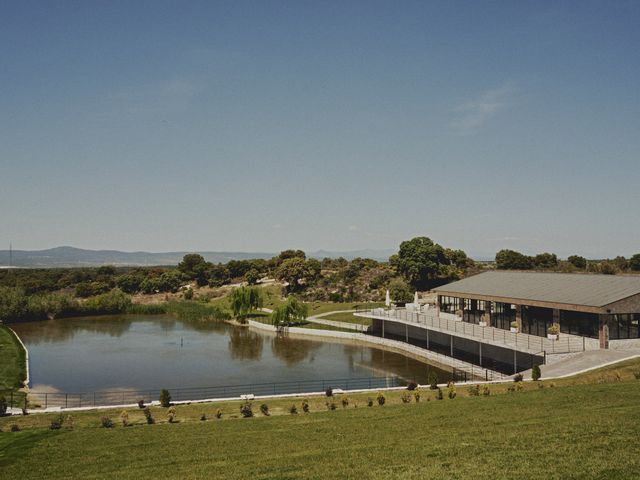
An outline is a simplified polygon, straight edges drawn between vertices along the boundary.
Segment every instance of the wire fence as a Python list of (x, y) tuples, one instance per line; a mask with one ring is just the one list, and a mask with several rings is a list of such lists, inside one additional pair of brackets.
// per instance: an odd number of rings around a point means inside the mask
[[(243, 384), (219, 386), (174, 388), (169, 390), (173, 401), (194, 401), (198, 400), (236, 398), (246, 395), (261, 396), (323, 392), (330, 388), (334, 389), (351, 390), (398, 387), (408, 384), (407, 379), (397, 376), (370, 376), (372, 377), (335, 379)], [(10, 390), (0, 391), (0, 397), (4, 397), (9, 408), (32, 409), (57, 407), (62, 408), (74, 408), (136, 404), (141, 401), (146, 404), (158, 399), (161, 389), (128, 389), (122, 390), (84, 392), (52, 392), (32, 390), (28, 392), (28, 406), (25, 393), (21, 391)], [(466, 373), (455, 369), (448, 373), (449, 380), (460, 382), (468, 380)], [(444, 377), (441, 381), (447, 381)]]

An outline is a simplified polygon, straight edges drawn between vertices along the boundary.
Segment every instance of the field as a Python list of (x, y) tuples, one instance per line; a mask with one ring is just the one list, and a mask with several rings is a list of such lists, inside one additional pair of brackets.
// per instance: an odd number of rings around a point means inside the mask
[(0, 390), (16, 388), (21, 387), (26, 375), (26, 360), (23, 348), (13, 333), (6, 327), (0, 325)]
[[(218, 404), (176, 406), (178, 424), (168, 424), (164, 408), (152, 408), (157, 425), (144, 425), (140, 411), (130, 411), (131, 427), (100, 428), (99, 416), (108, 415), (118, 423), (120, 411), (74, 413), (73, 427), (52, 431), (46, 428), (54, 415), (33, 415), (18, 419), (0, 419), (0, 469), (3, 478), (223, 478), (227, 479), (342, 478), (538, 478), (635, 478), (640, 464), (636, 449), (640, 420), (640, 382), (636, 378), (640, 362), (631, 361), (572, 379), (525, 384), (521, 391), (506, 392), (514, 384), (493, 385), (489, 396), (469, 396), (466, 387), (458, 387), (456, 399), (435, 400), (435, 392), (422, 389), (420, 402), (401, 403), (400, 392), (388, 392), (385, 406), (366, 406), (369, 394), (351, 395), (347, 408), (342, 408), (339, 396), (333, 397), (338, 409), (328, 412), (324, 397), (310, 398), (311, 414), (302, 413), (300, 399), (268, 401), (273, 416), (265, 417), (258, 412), (259, 401), (253, 404), (254, 418), (239, 418), (238, 401)], [(295, 401), (298, 405), (298, 415), (287, 414), (288, 406)], [(15, 433), (6, 432), (14, 421), (23, 429)], [(213, 418), (218, 407), (224, 412), (221, 421)], [(201, 413), (207, 414), (207, 421), (198, 420)]]

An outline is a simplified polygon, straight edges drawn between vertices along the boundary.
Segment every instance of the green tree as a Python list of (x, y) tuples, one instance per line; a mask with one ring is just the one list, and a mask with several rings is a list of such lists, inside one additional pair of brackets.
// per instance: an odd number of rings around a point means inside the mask
[(246, 272), (244, 276), (244, 280), (246, 281), (248, 285), (256, 285), (259, 279), (260, 279), (260, 275), (258, 271), (254, 268), (252, 268), (252, 269)]
[(0, 321), (6, 321), (14, 319), (21, 319), (26, 316), (28, 303), (25, 293), (22, 289), (13, 287), (0, 287)]
[(582, 270), (586, 269), (587, 265), (587, 261), (586, 258), (578, 255), (572, 255), (568, 257), (567, 261), (571, 264), (578, 269)]
[(178, 265), (178, 270), (185, 275), (186, 278), (195, 280), (199, 286), (205, 286), (208, 282), (208, 271), (211, 266), (211, 264), (205, 260), (203, 256), (198, 254), (188, 254), (183, 257), (183, 259)]
[(497, 269), (514, 269), (525, 270), (532, 269), (534, 265), (532, 257), (523, 254), (519, 252), (507, 249), (498, 251), (495, 258)]
[(402, 304), (409, 303), (413, 301), (414, 293), (411, 288), (404, 280), (397, 278), (392, 281), (389, 286), (390, 297), (394, 302), (398, 304)]
[(558, 267), (558, 260), (557, 255), (545, 252), (537, 255), (534, 257), (533, 262), (536, 268), (545, 269), (554, 269)]
[(287, 283), (287, 291), (293, 292), (299, 290), (303, 284), (305, 280), (310, 278), (310, 272), (307, 263), (304, 258), (298, 256), (286, 259), (277, 268), (275, 274), (276, 278)]
[(263, 303), (263, 297), (261, 287), (240, 287), (232, 289), (230, 297), (230, 304), (234, 317), (238, 319), (241, 323), (245, 321), (247, 316), (252, 312), (262, 307)]
[(274, 309), (271, 315), (272, 324), (275, 326), (287, 326), (304, 321), (308, 315), (308, 306), (294, 297), (289, 295), (286, 302)]
[(628, 264), (629, 264), (629, 268), (634, 271), (640, 271), (640, 253), (634, 255), (630, 257)]
[(428, 288), (434, 284), (436, 279), (443, 273), (444, 267), (450, 265), (450, 260), (447, 256), (443, 247), (426, 237), (417, 237), (407, 241), (401, 242), (397, 258), (393, 260), (399, 273), (401, 273), (414, 288), (419, 289), (423, 289)]

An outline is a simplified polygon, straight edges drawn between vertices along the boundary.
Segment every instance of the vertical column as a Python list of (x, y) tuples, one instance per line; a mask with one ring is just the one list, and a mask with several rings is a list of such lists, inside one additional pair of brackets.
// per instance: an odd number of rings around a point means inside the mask
[(517, 324), (517, 327), (520, 332), (522, 332), (522, 305), (516, 305), (516, 316), (515, 320)]
[(559, 327), (560, 323), (560, 310), (558, 309), (553, 309), (553, 323), (558, 325)]
[(490, 301), (486, 301), (485, 304), (485, 321), (487, 322), (487, 326), (492, 326), (492, 317), (491, 313), (492, 307), (492, 302)]
[(601, 349), (609, 349), (609, 330), (608, 323), (609, 315), (599, 315), (599, 341)]
[(437, 295), (436, 310), (436, 315), (440, 315), (439, 314), (441, 310), (442, 297), (441, 295)]

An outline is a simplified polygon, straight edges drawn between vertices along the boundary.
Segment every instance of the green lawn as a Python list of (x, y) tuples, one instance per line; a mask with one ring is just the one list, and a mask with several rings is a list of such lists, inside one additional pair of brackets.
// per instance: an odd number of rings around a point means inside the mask
[(0, 390), (3, 390), (22, 387), (23, 383), (26, 378), (26, 361), (25, 352), (20, 343), (16, 337), (9, 328), (0, 325)]
[(365, 325), (371, 325), (371, 319), (367, 318), (359, 317), (353, 315), (353, 313), (333, 313), (335, 314), (326, 315), (321, 318), (323, 319), (330, 320), (348, 323), (353, 323)]
[[(343, 409), (337, 396), (337, 411), (327, 411), (322, 397), (311, 398), (311, 414), (287, 415), (285, 407), (300, 399), (268, 401), (274, 416), (261, 416), (254, 401), (254, 419), (229, 418), (238, 415), (238, 402), (228, 402), (218, 405), (192, 405), (176, 407), (180, 424), (167, 424), (161, 408), (152, 409), (158, 425), (143, 425), (140, 411), (129, 411), (134, 427), (99, 428), (99, 415), (108, 415), (116, 421), (120, 410), (108, 412), (87, 412), (74, 414), (74, 427), (51, 432), (45, 428), (53, 416), (33, 415), (18, 419), (0, 419), (0, 426), (5, 432), (12, 421), (21, 424), (23, 432), (0, 434), (0, 470), (2, 478), (136, 478), (220, 478), (231, 479), (356, 478), (551, 479), (586, 478), (618, 479), (636, 478), (640, 463), (637, 451), (640, 416), (640, 382), (633, 377), (640, 364), (637, 360), (579, 377), (555, 382), (527, 383), (520, 392), (505, 393), (509, 384), (491, 387), (491, 396), (469, 397), (461, 386), (455, 399), (435, 400), (432, 391), (422, 391), (422, 402), (403, 404), (399, 399), (401, 392), (388, 393), (386, 406), (366, 407), (366, 395), (352, 395), (348, 407)], [(216, 407), (224, 410), (223, 420), (212, 420)], [(197, 420), (203, 411), (210, 419), (204, 422)]]

